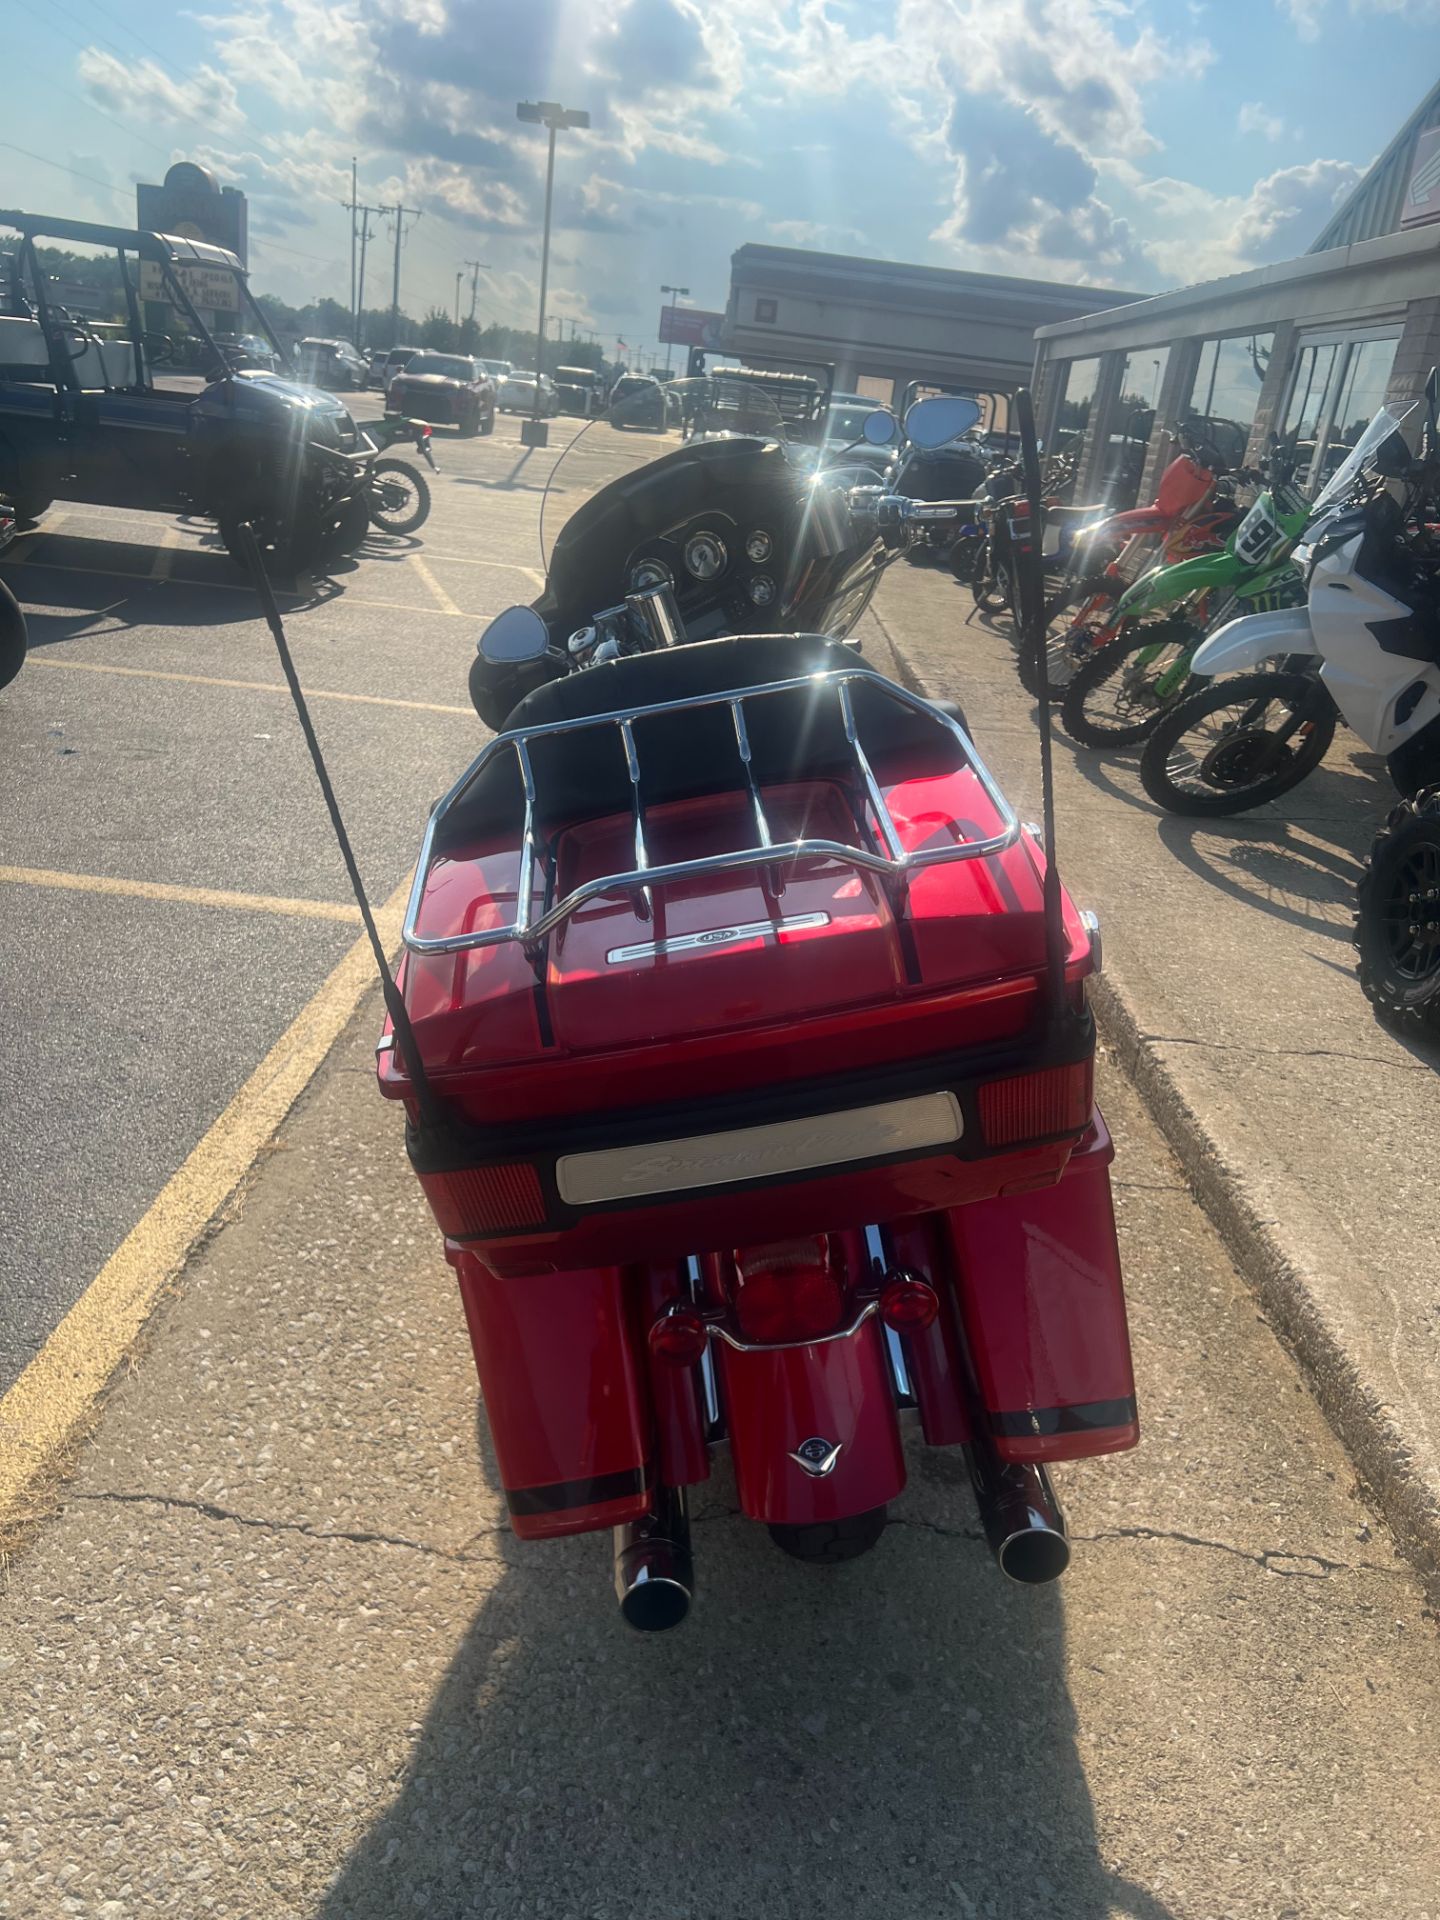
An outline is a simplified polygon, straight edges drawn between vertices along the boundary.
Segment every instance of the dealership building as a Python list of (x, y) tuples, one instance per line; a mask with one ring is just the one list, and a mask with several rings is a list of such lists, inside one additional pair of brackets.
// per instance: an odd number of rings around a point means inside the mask
[(1082, 455), (1075, 498), (1101, 498), (1107, 478), (1121, 469), (1116, 447), (1142, 440), (1145, 453), (1131, 467), (1146, 498), (1172, 449), (1175, 430), (1188, 416), (1208, 416), (1227, 455), (1255, 460), (1272, 431), (1295, 438), (1304, 462), (1297, 478), (1309, 485), (1328, 477), (1379, 405), (1405, 406), (1419, 398), (1429, 368), (1440, 361), (1440, 89), (1436, 85), (1302, 257), (1038, 327), (1036, 341), (1037, 412), (1042, 433), (1052, 445), (1078, 435)]
[(719, 337), (720, 348), (757, 366), (833, 367), (835, 391), (864, 394), (886, 405), (899, 403), (909, 383), (1008, 395), (1030, 380), (1036, 328), (1141, 298), (1129, 293), (747, 243), (732, 255), (731, 286)]

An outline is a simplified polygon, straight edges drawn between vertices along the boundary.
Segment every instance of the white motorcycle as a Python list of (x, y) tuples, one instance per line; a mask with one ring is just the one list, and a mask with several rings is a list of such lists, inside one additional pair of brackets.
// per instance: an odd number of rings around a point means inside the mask
[(1440, 1033), (1440, 527), (1436, 523), (1440, 486), (1440, 371), (1432, 371), (1424, 394), (1427, 416), (1421, 453), (1411, 452), (1400, 421), (1382, 408), (1315, 503), (1294, 560), (1307, 584), (1307, 605), (1236, 619), (1217, 631), (1195, 654), (1194, 672), (1218, 678), (1167, 715), (1148, 743), (1140, 768), (1147, 793), (1172, 811), (1196, 814), (1239, 813), (1296, 786), (1323, 756), (1339, 715), (1370, 748), (1382, 754), (1402, 799), (1373, 846), (1360, 886), (1358, 936), (1362, 987), (1383, 1015), (1400, 1025)]

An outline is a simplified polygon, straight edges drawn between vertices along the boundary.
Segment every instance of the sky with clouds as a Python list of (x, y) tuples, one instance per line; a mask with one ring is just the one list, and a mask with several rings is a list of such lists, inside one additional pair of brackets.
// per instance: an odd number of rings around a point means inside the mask
[[(654, 341), (662, 282), (689, 286), (694, 305), (723, 307), (732, 249), (750, 240), (1152, 291), (1299, 253), (1437, 76), (1440, 0), (221, 0), (182, 12), (169, 0), (0, 0), (12, 68), (0, 141), (0, 203), (129, 224), (136, 179), (158, 179), (172, 158), (198, 158), (249, 194), (254, 282), (296, 303), (325, 292), (348, 300), (350, 161), (358, 156), (362, 200), (420, 209), (404, 253), (403, 304), (451, 306), (462, 263), (478, 260), (480, 318), (533, 324), (544, 173), (543, 134), (515, 122), (517, 99), (550, 98), (590, 110), (592, 130), (562, 135), (556, 181), (551, 310), (598, 330), (603, 343)], [(377, 273), (368, 296), (380, 305), (389, 283)]]

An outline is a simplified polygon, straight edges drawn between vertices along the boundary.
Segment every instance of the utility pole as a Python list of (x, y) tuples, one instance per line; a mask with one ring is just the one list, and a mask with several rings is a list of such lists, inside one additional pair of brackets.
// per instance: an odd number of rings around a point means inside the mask
[(460, 323), (460, 302), (461, 286), (464, 276), (463, 268), (456, 271), (455, 279), (454, 315), (457, 331)]
[(395, 223), (395, 240), (392, 291), (392, 336), (398, 335), (400, 320), (400, 279), (401, 253), (405, 232), (405, 220), (408, 215), (418, 220), (422, 210), (405, 208), (402, 204), (385, 210), (393, 216)]
[(352, 344), (357, 344), (358, 318), (357, 295), (357, 240), (356, 217), (358, 197), (358, 160), (352, 155), (352, 192), (350, 206), (350, 308), (352, 328), (351, 336)]
[(488, 263), (468, 259), (464, 264), (472, 269), (472, 277), (471, 298), (469, 318), (473, 323), (476, 317), (476, 313), (478, 294), (478, 275), (481, 270), (488, 270)]
[(358, 349), (362, 346), (366, 253), (370, 232), (369, 223), (372, 212), (378, 211), (367, 206), (356, 209), (362, 217), (359, 251), (358, 277), (356, 287), (355, 331), (354, 343)]

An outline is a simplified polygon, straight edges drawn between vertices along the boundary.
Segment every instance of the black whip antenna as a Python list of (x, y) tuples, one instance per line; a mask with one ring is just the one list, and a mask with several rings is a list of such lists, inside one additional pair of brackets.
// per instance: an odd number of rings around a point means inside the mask
[(1012, 404), (1017, 422), (1028, 512), (1029, 535), (1025, 550), (1018, 556), (1017, 579), (1021, 644), (1038, 660), (1038, 713), (1042, 791), (1042, 832), (1047, 863), (1043, 883), (1047, 986), (1052, 1019), (1062, 1018), (1065, 1007), (1064, 973), (1066, 956), (1062, 893), (1056, 849), (1052, 712), (1048, 674), (1043, 547), (1044, 543), (1044, 501), (1032, 396), (1027, 388), (1016, 392)]
[(283, 624), (253, 527), (247, 522), (240, 526), (238, 543), (252, 577), (303, 732), (381, 980), (383, 994), (398, 1051), (412, 1087), (422, 1126), (430, 1130), (441, 1125), (440, 1109), (426, 1071), (410, 1018), (381, 940), (290, 651)]

